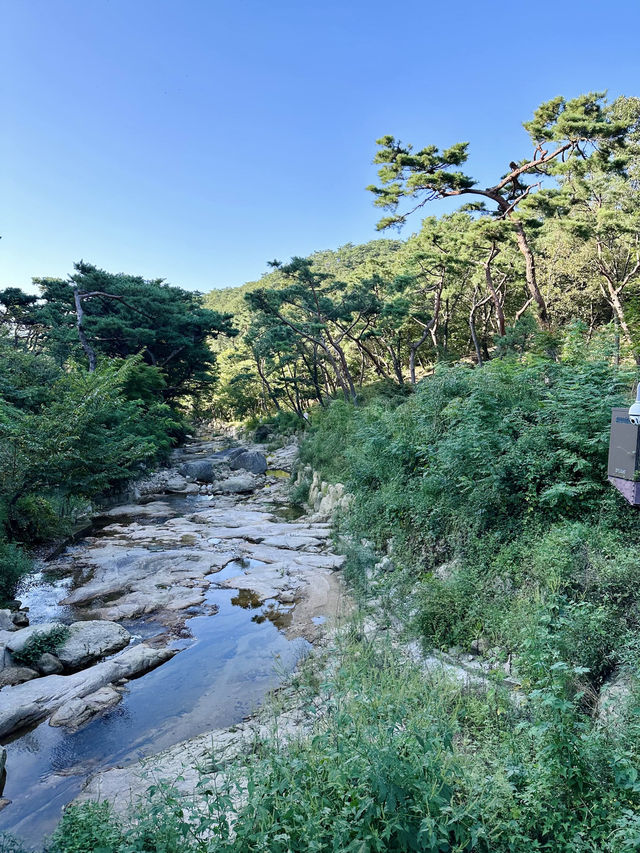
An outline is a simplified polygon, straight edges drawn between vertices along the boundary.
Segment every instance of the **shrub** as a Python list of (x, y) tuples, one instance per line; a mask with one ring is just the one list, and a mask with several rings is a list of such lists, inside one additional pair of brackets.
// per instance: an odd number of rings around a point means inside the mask
[(31, 567), (31, 562), (24, 552), (17, 546), (13, 544), (0, 541), (0, 603), (3, 603), (14, 598), (17, 587), (20, 581), (29, 571)]
[(69, 629), (63, 626), (52, 629), (53, 630), (46, 632), (35, 632), (27, 641), (21, 651), (12, 653), (14, 658), (19, 662), (29, 666), (34, 665), (43, 653), (54, 653), (67, 639), (69, 635)]
[(118, 850), (125, 840), (125, 836), (119, 822), (115, 816), (109, 803), (105, 802), (90, 802), (79, 805), (72, 805), (64, 811), (63, 816), (46, 847), (46, 853), (89, 853), (89, 851), (102, 851), (102, 853), (113, 853)]

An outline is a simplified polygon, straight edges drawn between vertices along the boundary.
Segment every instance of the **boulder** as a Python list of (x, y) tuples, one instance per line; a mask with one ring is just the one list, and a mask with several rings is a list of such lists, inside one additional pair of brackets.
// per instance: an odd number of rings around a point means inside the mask
[(25, 627), (29, 625), (29, 618), (27, 612), (23, 610), (17, 610), (11, 613), (11, 617), (13, 624), (14, 628), (8, 630), (15, 630), (15, 628), (20, 628)]
[(183, 476), (191, 478), (202, 483), (212, 483), (215, 479), (216, 465), (210, 460), (201, 460), (197, 461), (192, 461), (184, 463), (180, 468), (180, 472)]
[(61, 673), (63, 670), (63, 666), (59, 658), (50, 653), (43, 653), (34, 664), (39, 673), (44, 676), (48, 675)]
[(9, 666), (0, 671), (0, 689), (22, 684), (38, 677), (38, 672), (31, 668), (22, 666)]
[(262, 474), (266, 472), (267, 468), (267, 461), (265, 455), (257, 451), (242, 451), (230, 460), (230, 467), (234, 470), (243, 469), (255, 474)]
[(245, 475), (241, 475), (229, 478), (216, 484), (217, 490), (225, 494), (239, 494), (248, 493), (254, 491), (257, 485), (255, 479), (250, 474)]
[(17, 627), (13, 620), (12, 614), (10, 610), (6, 609), (0, 609), (0, 630), (9, 631), (15, 631)]
[(489, 644), (487, 640), (483, 637), (475, 638), (471, 643), (470, 650), (473, 655), (483, 655), (487, 652), (489, 648)]
[(29, 641), (35, 636), (47, 636), (53, 632), (65, 628), (62, 622), (52, 621), (29, 626), (16, 631), (7, 639), (6, 645), (10, 652), (14, 653), (21, 653)]
[(69, 636), (65, 641), (55, 652), (65, 669), (75, 670), (83, 667), (109, 654), (118, 651), (128, 645), (131, 638), (130, 634), (126, 629), (114, 622), (99, 620), (90, 620), (71, 624), (69, 631)]
[(74, 730), (77, 729), (94, 716), (107, 710), (118, 704), (122, 698), (122, 694), (111, 686), (106, 686), (84, 697), (72, 699), (59, 707), (50, 718), (49, 724), (54, 727), (65, 726)]

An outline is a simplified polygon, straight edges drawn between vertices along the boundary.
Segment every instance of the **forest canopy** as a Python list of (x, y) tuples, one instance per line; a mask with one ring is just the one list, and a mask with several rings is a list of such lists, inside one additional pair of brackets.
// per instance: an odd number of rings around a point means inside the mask
[(640, 361), (638, 302), (640, 275), (640, 98), (622, 96), (610, 102), (599, 92), (570, 99), (558, 97), (540, 106), (524, 125), (530, 140), (528, 148), (516, 152), (492, 185), (485, 188), (463, 170), (470, 148), (467, 142), (456, 142), (443, 149), (430, 143), (418, 149), (387, 134), (378, 141), (379, 184), (368, 187), (385, 213), (378, 228), (400, 227), (441, 198), (460, 197), (459, 210), (425, 218), (417, 231), (404, 240), (383, 239), (278, 263), (259, 281), (235, 289), (210, 292), (205, 300), (210, 308), (233, 311), (241, 336), (218, 344), (221, 381), (212, 401), (218, 416), (239, 419), (289, 411), (301, 416), (311, 405), (324, 405), (337, 394), (355, 402), (365, 385), (378, 381), (409, 390), (439, 362), (467, 361), (480, 366), (495, 356), (534, 347), (551, 356), (559, 351), (567, 325), (579, 323), (587, 342), (599, 341), (614, 360)]

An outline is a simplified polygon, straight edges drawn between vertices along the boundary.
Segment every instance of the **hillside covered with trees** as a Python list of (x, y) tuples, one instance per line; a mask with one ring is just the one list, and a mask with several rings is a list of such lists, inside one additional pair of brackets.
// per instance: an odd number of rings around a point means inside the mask
[(379, 185), (370, 187), (376, 204), (386, 211), (378, 226), (383, 231), (417, 220), (417, 212), (430, 214), (430, 204), (443, 199), (458, 199), (458, 210), (424, 219), (419, 231), (405, 240), (384, 239), (279, 263), (260, 281), (232, 290), (210, 292), (206, 303), (215, 309), (233, 311), (242, 334), (237, 340), (222, 343), (221, 376), (215, 407), (221, 417), (241, 418), (287, 409), (299, 415), (312, 404), (323, 405), (337, 393), (356, 402), (362, 387), (378, 380), (402, 388), (413, 386), (438, 363), (466, 360), (480, 367), (493, 356), (530, 349), (533, 344), (552, 359), (561, 352), (563, 329), (577, 323), (589, 343), (601, 342), (614, 360), (638, 359), (638, 284), (640, 257), (637, 186), (640, 175), (640, 103), (637, 98), (620, 98), (608, 104), (602, 95), (592, 94), (569, 100), (558, 98), (542, 105), (525, 125), (531, 141), (528, 150), (517, 151), (493, 186), (483, 189), (462, 170), (472, 148), (463, 142), (442, 150), (431, 144), (418, 150), (387, 135), (378, 141)]

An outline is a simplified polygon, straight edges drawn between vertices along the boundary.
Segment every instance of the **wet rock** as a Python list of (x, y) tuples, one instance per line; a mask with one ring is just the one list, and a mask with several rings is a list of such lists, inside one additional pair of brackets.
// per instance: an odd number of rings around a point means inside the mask
[(9, 805), (10, 805), (12, 801), (11, 800), (1, 796), (0, 801), (0, 811), (1, 811)]
[(64, 726), (74, 730), (79, 728), (96, 715), (114, 707), (122, 700), (122, 694), (111, 686), (106, 686), (93, 693), (81, 698), (72, 699), (59, 707), (50, 718), (49, 724), (54, 727)]
[(81, 622), (73, 623), (69, 628), (69, 636), (61, 646), (57, 649), (56, 654), (66, 669), (77, 669), (85, 666), (109, 654), (118, 651), (128, 645), (131, 635), (126, 629), (114, 622), (99, 620), (88, 620)]
[(266, 472), (267, 468), (267, 461), (265, 455), (257, 451), (249, 450), (251, 451), (244, 451), (235, 456), (230, 462), (230, 467), (234, 470), (243, 469), (255, 474), (262, 474)]
[(105, 686), (124, 678), (138, 676), (165, 662), (175, 654), (175, 650), (165, 649), (152, 649), (144, 643), (123, 650), (118, 656), (76, 673), (68, 675), (50, 675), (4, 689), (0, 693), (0, 738), (17, 729), (46, 718), (66, 702), (76, 698), (83, 698)]
[(63, 669), (63, 666), (59, 658), (50, 653), (43, 653), (34, 664), (39, 673), (43, 676), (62, 673)]
[(24, 651), (25, 647), (30, 640), (36, 636), (44, 638), (55, 632), (65, 628), (62, 622), (52, 621), (26, 627), (16, 631), (10, 637), (5, 644), (11, 653), (20, 653)]

